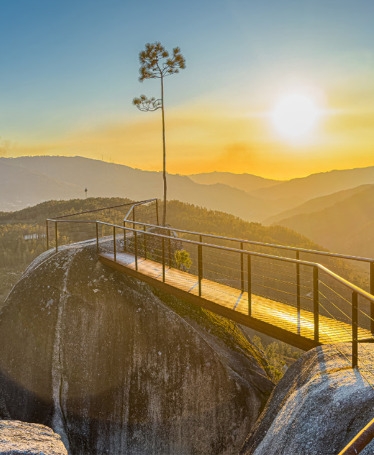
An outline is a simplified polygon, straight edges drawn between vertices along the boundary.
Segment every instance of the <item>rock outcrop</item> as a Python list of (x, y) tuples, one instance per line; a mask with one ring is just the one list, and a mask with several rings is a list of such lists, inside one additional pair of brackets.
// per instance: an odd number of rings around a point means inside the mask
[(0, 414), (1, 418), (35, 422), (50, 426), (59, 434), (71, 455), (166, 454), (236, 454), (258, 417), (273, 387), (251, 346), (235, 325), (204, 310), (193, 307), (171, 297), (156, 294), (148, 285), (105, 268), (98, 260), (94, 244), (86, 243), (63, 248), (59, 253), (47, 252), (34, 261), (10, 294), (0, 314)]
[[(240, 452), (241, 455), (337, 455), (373, 417), (374, 403), (374, 377), (371, 366), (374, 362), (374, 346), (370, 344), (362, 344), (359, 350), (361, 369), (352, 369), (350, 363), (351, 346), (343, 345), (319, 347), (308, 352), (290, 367), (273, 392), (264, 411), (251, 434)], [(369, 455), (374, 453), (374, 440), (360, 454)]]
[(43, 425), (28, 423), (17, 421), (0, 421), (0, 455), (67, 455), (67, 452), (59, 436), (49, 428)]

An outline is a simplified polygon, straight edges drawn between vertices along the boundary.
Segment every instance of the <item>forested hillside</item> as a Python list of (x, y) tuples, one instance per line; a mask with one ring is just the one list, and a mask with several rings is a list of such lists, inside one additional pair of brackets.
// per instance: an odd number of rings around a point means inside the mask
[[(106, 221), (121, 224), (129, 208), (129, 200), (121, 198), (88, 198), (65, 201), (49, 201), (15, 212), (0, 212), (0, 297), (2, 301), (22, 272), (30, 263), (37, 256), (46, 249), (46, 219), (68, 215), (72, 217), (75, 213), (94, 211), (74, 218)], [(257, 241), (261, 242), (295, 246), (310, 249), (322, 249), (307, 238), (286, 227), (280, 226), (264, 226), (258, 223), (247, 222), (237, 217), (218, 211), (214, 211), (177, 201), (169, 201), (168, 206), (168, 225), (177, 228)], [(141, 221), (156, 223), (155, 204), (143, 212)], [(339, 271), (349, 277), (353, 272), (343, 264), (337, 264)], [(96, 236), (93, 226), (82, 234), (88, 238)], [(158, 209), (161, 214), (162, 205)]]
[(374, 257), (374, 185), (366, 185), (360, 187), (355, 191), (347, 192), (345, 197), (338, 201), (327, 207), (323, 207), (314, 211), (299, 213), (278, 221), (282, 225), (303, 233), (315, 241), (327, 247), (329, 250), (343, 252), (347, 254), (369, 257)]
[(184, 203), (177, 201), (171, 201), (168, 205), (168, 222), (171, 226), (188, 230), (210, 233), (229, 237), (240, 238), (262, 242), (294, 246), (312, 249), (321, 249), (318, 245), (310, 240), (306, 237), (286, 227), (274, 225), (275, 226), (265, 226), (259, 223), (245, 221), (240, 218), (222, 212), (210, 210), (193, 205)]
[[(75, 199), (67, 201), (49, 201), (14, 212), (0, 212), (0, 271), (0, 297), (4, 298), (27, 265), (46, 248), (46, 236), (45, 219), (51, 218), (110, 207), (115, 207), (109, 210), (102, 210), (84, 216), (92, 220), (97, 219), (119, 223), (127, 213), (128, 207), (122, 204), (130, 203), (128, 199), (118, 198), (88, 198), (86, 199)], [(306, 238), (287, 228), (278, 226), (265, 227), (258, 223), (246, 222), (234, 216), (221, 212), (215, 211), (176, 201), (170, 201), (168, 205), (168, 223), (173, 227), (222, 235), (266, 242), (301, 246), (309, 248), (317, 247)], [(155, 223), (156, 218), (154, 209), (150, 209), (144, 221)]]

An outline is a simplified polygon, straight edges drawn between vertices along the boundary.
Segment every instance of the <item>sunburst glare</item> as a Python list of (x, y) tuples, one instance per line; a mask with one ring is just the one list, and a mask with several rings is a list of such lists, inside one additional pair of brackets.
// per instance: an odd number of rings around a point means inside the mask
[(284, 137), (291, 140), (298, 139), (305, 137), (313, 130), (316, 125), (321, 114), (314, 100), (309, 96), (302, 93), (288, 93), (279, 98), (274, 107), (271, 114), (272, 121), (277, 131)]

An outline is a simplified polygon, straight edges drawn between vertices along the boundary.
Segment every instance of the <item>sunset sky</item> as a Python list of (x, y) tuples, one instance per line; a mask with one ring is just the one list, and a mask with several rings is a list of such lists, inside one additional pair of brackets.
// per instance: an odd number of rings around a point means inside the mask
[[(186, 69), (165, 80), (167, 172), (185, 174), (216, 171), (257, 174), (268, 178), (287, 179), (330, 170), (374, 165), (374, 0), (193, 0), (180, 2), (176, 0), (141, 1), (113, 0), (2, 0), (0, 20), (1, 49), (0, 96), (0, 156), (12, 157), (26, 155), (80, 155), (149, 170), (162, 170), (161, 112), (141, 113), (132, 104), (132, 99), (142, 93), (158, 98), (160, 94), (159, 80), (139, 82), (139, 53), (147, 42), (159, 41), (169, 50), (178, 45), (186, 60)], [(295, 97), (302, 105), (300, 113), (294, 103)]]

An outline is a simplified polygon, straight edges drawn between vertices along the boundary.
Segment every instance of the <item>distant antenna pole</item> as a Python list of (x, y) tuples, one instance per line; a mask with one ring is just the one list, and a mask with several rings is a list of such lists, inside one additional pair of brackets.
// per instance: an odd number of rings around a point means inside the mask
[(84, 191), (85, 191), (85, 198), (87, 198), (87, 194), (88, 190), (86, 187)]

